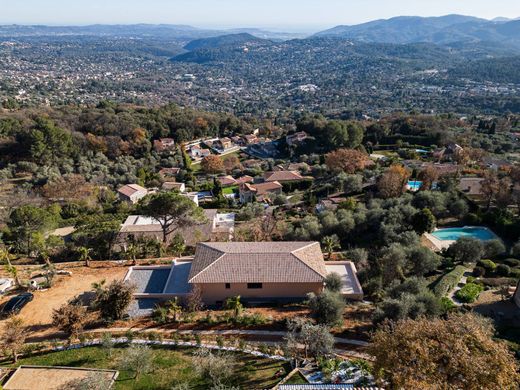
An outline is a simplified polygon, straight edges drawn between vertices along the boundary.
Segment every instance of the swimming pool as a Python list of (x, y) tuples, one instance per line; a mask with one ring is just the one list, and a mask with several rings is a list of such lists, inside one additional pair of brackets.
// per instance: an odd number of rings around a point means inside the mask
[(411, 191), (417, 191), (421, 188), (422, 184), (422, 181), (418, 181), (414, 180), (415, 181), (409, 181), (407, 184), (407, 189)]
[(464, 227), (460, 228), (451, 228), (439, 229), (430, 234), (441, 241), (455, 241), (462, 237), (471, 237), (482, 241), (496, 239), (498, 238), (492, 231), (487, 228), (483, 227)]

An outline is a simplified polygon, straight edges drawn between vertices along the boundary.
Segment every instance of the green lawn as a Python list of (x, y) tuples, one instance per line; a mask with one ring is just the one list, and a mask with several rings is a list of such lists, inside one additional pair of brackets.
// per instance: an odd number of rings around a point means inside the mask
[(234, 193), (234, 189), (235, 190), (239, 188), (236, 186), (233, 186), (229, 187), (224, 187), (222, 191), (224, 195), (230, 195)]
[[(157, 346), (154, 350), (154, 372), (142, 375), (137, 382), (131, 372), (121, 371), (115, 385), (114, 389), (171, 389), (175, 384), (186, 382), (191, 384), (191, 389), (207, 389), (211, 387), (209, 382), (202, 379), (195, 374), (191, 365), (191, 356), (195, 349), (183, 348), (170, 349)], [(63, 366), (114, 369), (118, 369), (118, 359), (121, 354), (122, 348), (114, 348), (111, 357), (101, 347), (89, 347), (81, 349), (50, 353), (43, 355), (20, 359), (17, 365), (23, 364), (28, 365)], [(285, 373), (282, 377), (292, 370), (287, 362), (264, 359), (241, 353), (236, 353), (237, 362), (230, 385), (238, 386), (242, 389), (262, 389), (271, 388), (282, 379), (275, 377), (275, 373), (284, 367)]]

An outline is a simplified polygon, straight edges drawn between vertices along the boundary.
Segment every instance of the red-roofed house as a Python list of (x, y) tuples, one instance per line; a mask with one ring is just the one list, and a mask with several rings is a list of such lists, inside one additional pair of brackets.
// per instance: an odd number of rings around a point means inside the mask
[(256, 184), (252, 184), (246, 183), (240, 186), (240, 199), (241, 203), (245, 203), (252, 202), (256, 198), (257, 201), (262, 201), (267, 200), (269, 195), (282, 193), (283, 187), (279, 182), (276, 181), (272, 182), (268, 182)]
[(295, 171), (274, 171), (272, 172), (266, 172), (264, 175), (264, 180), (267, 182), (275, 182), (273, 181), (282, 182), (287, 182), (300, 181), (305, 179), (299, 172)]
[(148, 190), (137, 184), (128, 184), (118, 189), (118, 193), (119, 197), (122, 201), (126, 201), (133, 204), (137, 203), (140, 199), (144, 198), (148, 193)]

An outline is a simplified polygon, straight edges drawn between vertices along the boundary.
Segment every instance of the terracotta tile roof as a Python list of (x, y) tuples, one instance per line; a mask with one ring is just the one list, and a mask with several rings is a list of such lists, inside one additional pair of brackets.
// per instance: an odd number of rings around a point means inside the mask
[(299, 172), (295, 171), (274, 171), (272, 172), (267, 172), (264, 174), (264, 178), (267, 182), (280, 181), (278, 182), (289, 181), (294, 181), (303, 180), (304, 178), (305, 177), (301, 176)]
[(189, 276), (189, 283), (321, 283), (327, 274), (323, 257), (319, 243), (315, 242), (223, 242), (221, 243), (201, 243), (197, 245), (195, 256)]
[(246, 175), (241, 177), (237, 179), (236, 178), (236, 183), (239, 184), (252, 183), (254, 180), (254, 178), (250, 176)]
[(283, 187), (279, 182), (275, 181), (273, 182), (268, 182), (256, 184), (253, 184), (245, 183), (243, 188), (244, 190), (253, 192), (257, 195), (264, 195), (270, 192), (280, 189), (284, 188)]
[(231, 176), (230, 175), (226, 176), (220, 177), (218, 179), (222, 186), (229, 186), (234, 185), (238, 182)]
[(118, 192), (128, 197), (129, 197), (135, 193), (141, 191), (146, 191), (146, 189), (136, 184), (128, 184), (118, 189)]

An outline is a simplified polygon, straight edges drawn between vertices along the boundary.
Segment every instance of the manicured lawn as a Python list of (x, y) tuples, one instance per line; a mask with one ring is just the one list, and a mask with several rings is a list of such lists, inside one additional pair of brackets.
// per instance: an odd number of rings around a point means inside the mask
[[(195, 349), (185, 348), (170, 349), (157, 346), (154, 350), (154, 369), (152, 373), (142, 375), (139, 380), (135, 380), (132, 372), (120, 371), (114, 389), (171, 389), (175, 384), (187, 382), (191, 384), (191, 389), (207, 389), (211, 387), (210, 383), (197, 376), (192, 367), (191, 357)], [(230, 385), (238, 386), (243, 389), (260, 389), (271, 388), (283, 378), (291, 369), (288, 363), (260, 358), (238, 352), (235, 356), (237, 361)], [(50, 353), (43, 355), (20, 359), (17, 365), (30, 365), (61, 366), (118, 369), (118, 360), (121, 355), (123, 348), (113, 348), (111, 358), (105, 350), (99, 347), (89, 347), (81, 349)], [(282, 368), (286, 371), (281, 378), (275, 378), (275, 374)]]
[(233, 186), (231, 187), (222, 188), (224, 189), (222, 191), (224, 195), (230, 195), (234, 193), (234, 189), (235, 190), (239, 188), (236, 186)]

